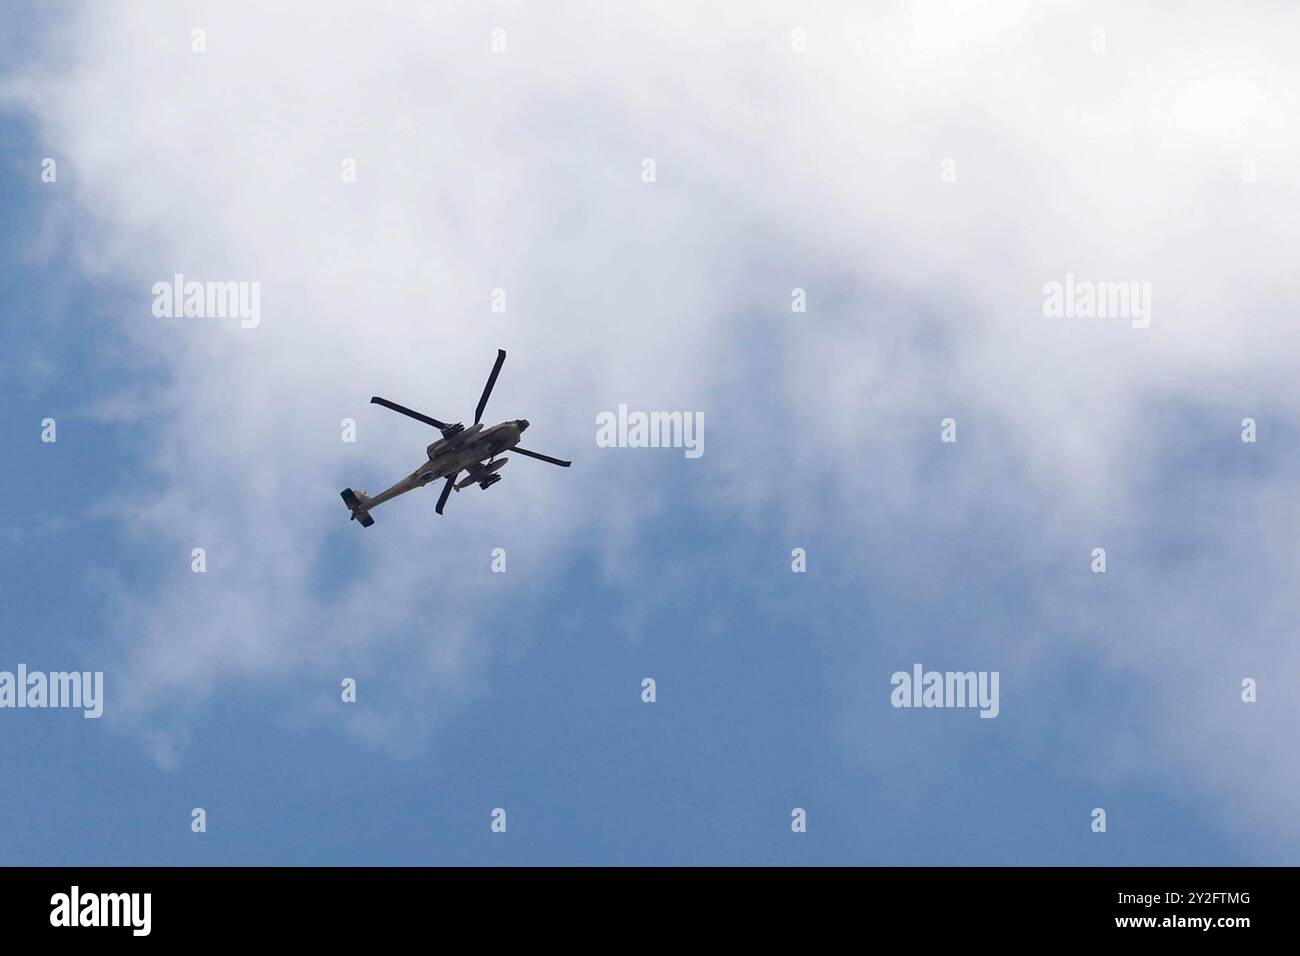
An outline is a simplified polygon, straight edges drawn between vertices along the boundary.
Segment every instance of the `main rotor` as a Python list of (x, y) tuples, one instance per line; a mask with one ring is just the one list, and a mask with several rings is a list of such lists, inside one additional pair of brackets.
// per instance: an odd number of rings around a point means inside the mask
[[(373, 396), (370, 402), (393, 410), (439, 429), (444, 438), (449, 439), (466, 429), (462, 422), (447, 423), (400, 405), (378, 396)], [(476, 408), (474, 424), (479, 424), (488, 401), (506, 357), (506, 351), (498, 349), (496, 360)]]

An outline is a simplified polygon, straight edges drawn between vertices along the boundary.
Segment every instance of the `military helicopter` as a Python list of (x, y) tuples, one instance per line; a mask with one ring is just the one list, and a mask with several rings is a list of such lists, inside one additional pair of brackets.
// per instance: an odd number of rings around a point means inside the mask
[[(422, 487), (440, 479), (445, 479), (435, 510), (441, 516), (452, 489), (458, 491), (476, 483), (484, 490), (501, 480), (500, 470), (509, 459), (496, 457), (506, 451), (568, 468), (572, 463), (518, 447), (521, 435), (530, 425), (523, 419), (504, 422), (486, 429), (481, 423), (482, 415), (506, 357), (506, 351), (498, 349), (496, 360), (477, 406), (473, 425), (467, 428), (461, 423), (448, 424), (377, 396), (371, 398), (371, 404), (377, 404), (439, 429), (443, 437), (426, 446), (428, 461), (391, 487), (370, 498), (362, 490), (344, 489), (340, 495), (351, 513), (351, 518), (367, 528), (375, 523), (369, 512), (375, 507), (410, 490)], [(457, 483), (457, 477), (463, 470), (467, 476)]]

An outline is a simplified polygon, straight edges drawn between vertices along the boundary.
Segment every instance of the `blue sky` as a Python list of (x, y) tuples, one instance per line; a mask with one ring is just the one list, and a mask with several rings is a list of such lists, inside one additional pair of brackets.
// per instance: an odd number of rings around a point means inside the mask
[[(755, 45), (701, 56), (724, 31), (717, 20), (647, 23), (646, 60), (626, 64), (621, 20), (589, 26), (609, 47), (505, 5), (436, 27), (446, 46), (395, 75), (365, 56), (334, 72), (348, 30), (324, 25), (283, 64), (269, 56), (294, 24), (199, 6), (213, 44), (201, 60), (189, 50), (190, 13), (123, 21), (70, 7), (59, 26), (19, 13), (35, 41), (3, 71), (9, 107), (0, 120), (0, 304), (6, 330), (2, 668), (104, 670), (106, 713), (0, 710), (6, 864), (1233, 864), (1294, 862), (1297, 833), (1273, 830), (1295, 790), (1290, 524), (1297, 427), (1280, 245), (1293, 227), (1268, 213), (1293, 187), (1265, 176), (1258, 205), (1234, 192), (1240, 143), (1201, 137), (1200, 121), (1267, 140), (1278, 67), (1256, 65), (1260, 104), (1243, 120), (1222, 104), (1211, 70), (1247, 46), (1200, 36), (1145, 107), (1135, 71), (1113, 67), (1117, 107), (1090, 101), (1095, 62), (1069, 59), (1026, 112), (1072, 103), (1094, 138), (1060, 154), (1025, 145), (969, 24), (933, 31), (950, 55), (886, 69), (936, 104), (967, 70), (972, 92), (928, 126), (889, 108), (831, 129), (849, 64), (828, 56), (826, 76), (791, 79), (784, 55), (792, 14), (777, 6), (737, 31)], [(467, 417), (496, 346), (511, 352), (486, 417), (531, 419), (528, 447), (575, 460), (569, 472), (517, 459), (492, 491), (456, 495), (441, 520), (421, 491), (377, 509), (374, 529), (350, 525), (336, 495), (346, 484), (376, 492), (415, 466), (431, 433), (364, 402), (379, 393), (439, 416)], [(1151, 328), (1050, 326), (1038, 310), (1041, 285), (1066, 273), (1152, 278), (1161, 304)], [(147, 289), (173, 273), (262, 281), (266, 319), (254, 331), (153, 319)], [(891, 709), (889, 675), (912, 666), (1001, 672), (1001, 714)], [(707, 452), (595, 447), (595, 414), (619, 405), (704, 411)], [(1001, 55), (1039, 71), (1056, 43), (1088, 45), (1088, 23), (1000, 4), (987, 20)], [(1117, 56), (1137, 57), (1164, 22), (1107, 8)], [(952, 149), (972, 183), (957, 197), (904, 171)], [(507, 76), (485, 50), (493, 24), (506, 23), (519, 64)], [(1208, 265), (1229, 246), (1242, 254), (1220, 271), (1253, 277), (1244, 293)], [(401, 15), (353, 26), (400, 45)], [(1223, 218), (1216, 239), (1186, 207), (1190, 193)], [(338, 156), (361, 156), (355, 192), (339, 191)], [(1244, 675), (1274, 680), (1254, 706), (1237, 699)], [(497, 283), (510, 289), (511, 312), (495, 318), (482, 306)], [(1134, 121), (1151, 160), (1121, 167)], [(644, 154), (660, 158), (654, 193), (636, 178)], [(1238, 422), (1249, 413), (1268, 439), (1243, 447)], [(789, 288), (809, 288), (810, 315), (790, 315)], [(1149, 240), (1132, 237), (1133, 204), (1153, 218)], [(939, 443), (939, 420), (958, 418), (958, 444)], [(360, 443), (338, 442), (342, 417), (357, 418)], [(1099, 542), (1110, 551), (1106, 576), (1087, 570)], [(208, 548), (208, 573), (189, 573), (192, 546)], [(673, 63), (690, 78), (691, 101), (670, 85)], [(341, 677), (358, 678), (358, 703), (339, 701)], [(39, 179), (45, 155), (59, 157), (58, 184)], [(808, 550), (808, 574), (790, 573), (791, 548)], [(489, 572), (493, 547), (509, 552), (507, 574)], [(508, 833), (489, 832), (492, 808), (507, 809)], [(191, 808), (207, 810), (208, 832), (190, 833)], [(808, 833), (790, 832), (793, 807), (808, 810)], [(256, 92), (269, 76), (287, 84), (279, 99)], [(40, 443), (44, 417), (58, 420), (58, 443)], [(1109, 830), (1090, 833), (1090, 810), (1100, 805)], [(658, 702), (640, 701), (645, 676), (657, 679)], [(814, 37), (841, 42), (834, 17)], [(1229, 313), (1254, 320), (1222, 332)]]
[[(292, 725), (285, 698), (338, 695), (332, 683), (274, 680), (206, 706), (180, 766), (162, 771), (107, 719), (89, 722), (70, 712), (6, 712), (4, 813), (10, 862), (30, 864), (481, 864), (780, 864), (1183, 863), (1244, 861), (1174, 793), (1137, 780), (1101, 785), (1063, 771), (1035, 727), (1036, 714), (1011, 705), (997, 721), (979, 721), (972, 712), (899, 713), (887, 708), (887, 684), (836, 686), (838, 662), (878, 656), (880, 631), (901, 633), (922, 642), (938, 628), (978, 628), (992, 602), (1011, 623), (1024, 617), (1023, 603), (996, 566), (967, 583), (940, 608), (889, 599), (886, 567), (817, 568), (841, 547), (832, 527), (808, 527), (797, 539), (810, 552), (813, 574), (789, 572), (788, 538), (686, 506), (639, 539), (635, 551), (653, 570), (643, 585), (651, 607), (629, 638), (610, 626), (625, 604), (582, 548), (561, 557), (554, 581), (541, 590), (503, 575), (498, 606), (486, 611), (481, 629), (496, 641), (487, 694), (442, 725), (436, 737), (408, 758), (380, 753), (332, 730)], [(45, 530), (54, 519), (87, 512), (103, 489), (139, 487), (141, 466), (121, 450), (137, 440), (131, 429), (61, 417), (58, 445), (40, 445), (37, 424), (70, 391), (73, 410), (99, 385), (93, 322), (77, 316), (32, 322), (23, 304), (36, 282), (19, 246), (10, 246), (4, 271), (9, 326), (59, 368), (46, 387), (20, 398), (7, 420), (20, 467), (7, 471), (8, 496), (26, 501), (24, 537), (5, 549), (10, 658), (48, 669), (110, 660), (101, 568), (129, 562), (126, 577), (148, 586), (150, 567), (167, 559), (126, 542), (108, 520), (81, 519), (65, 530)], [(1113, 688), (1082, 658), (1033, 695), (1077, 697), (1079, 710), (1104, 705)], [(22, 237), (21, 221), (38, 214), (39, 188), (15, 188), (6, 235)], [(870, 748), (880, 742), (895, 756), (886, 767), (869, 768), (845, 753), (843, 734)], [(1101, 802), (1124, 824), (1104, 840), (1089, 834), (1087, 812)], [(351, 525), (325, 556), (335, 574), (356, 562)], [(689, 490), (681, 458), (654, 468), (672, 498)], [(835, 730), (844, 708), (875, 698), (859, 727)], [(488, 831), (488, 811), (505, 806), (511, 827), (503, 838)], [(640, 702), (640, 679), (649, 674), (659, 681), (660, 698), (653, 706)], [(793, 835), (787, 817), (795, 805), (809, 810), (809, 832)], [(8, 125), (10, 167), (23, 154), (24, 130)], [(208, 809), (209, 833), (189, 833), (190, 807)], [(387, 693), (383, 678), (361, 684), (361, 701)], [(436, 617), (440, 603), (435, 589), (416, 616)], [(447, 553), (430, 562), (430, 575), (458, 559)], [(936, 742), (950, 765), (934, 766)]]

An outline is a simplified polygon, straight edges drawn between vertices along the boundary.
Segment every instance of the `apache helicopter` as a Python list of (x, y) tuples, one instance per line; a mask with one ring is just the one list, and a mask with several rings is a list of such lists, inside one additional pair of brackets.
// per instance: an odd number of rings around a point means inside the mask
[[(408, 476), (374, 497), (368, 497), (364, 491), (347, 488), (340, 494), (351, 513), (351, 520), (359, 521), (363, 527), (369, 527), (375, 522), (369, 513), (374, 507), (413, 489), (425, 486), (441, 478), (446, 479), (435, 509), (440, 516), (453, 488), (458, 491), (476, 483), (484, 490), (501, 480), (500, 470), (509, 459), (495, 457), (507, 451), (569, 468), (570, 462), (520, 448), (517, 444), (530, 423), (525, 419), (509, 421), (485, 429), (481, 422), (483, 413), (507, 354), (499, 348), (496, 360), (476, 409), (474, 424), (467, 428), (461, 423), (448, 424), (377, 396), (370, 401), (439, 429), (443, 437), (427, 446), (427, 461)], [(467, 476), (458, 483), (456, 479), (462, 470)]]

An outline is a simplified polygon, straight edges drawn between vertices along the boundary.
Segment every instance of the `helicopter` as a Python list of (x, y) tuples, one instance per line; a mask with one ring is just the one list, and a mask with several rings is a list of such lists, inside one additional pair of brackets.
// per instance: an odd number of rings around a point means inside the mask
[[(461, 423), (446, 423), (378, 396), (371, 397), (370, 402), (392, 410), (438, 429), (443, 436), (426, 447), (427, 460), (409, 475), (373, 497), (358, 489), (346, 488), (340, 494), (353, 519), (368, 528), (375, 523), (370, 511), (381, 504), (407, 492), (442, 479), (444, 483), (435, 508), (436, 513), (441, 516), (452, 490), (460, 491), (475, 483), (484, 491), (501, 480), (500, 471), (510, 459), (499, 456), (506, 452), (540, 460), (562, 467), (570, 467), (572, 462), (527, 450), (518, 446), (522, 434), (530, 426), (526, 419), (511, 420), (486, 428), (482, 423), (482, 416), (506, 357), (506, 351), (498, 349), (496, 360), (475, 411), (474, 423), (467, 428)], [(462, 471), (466, 477), (457, 480)]]

